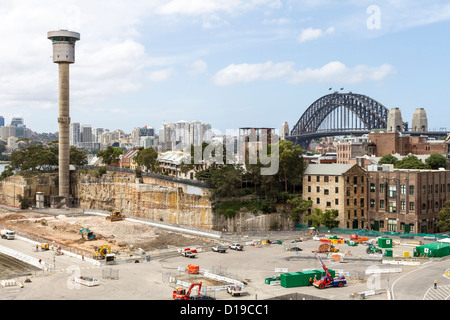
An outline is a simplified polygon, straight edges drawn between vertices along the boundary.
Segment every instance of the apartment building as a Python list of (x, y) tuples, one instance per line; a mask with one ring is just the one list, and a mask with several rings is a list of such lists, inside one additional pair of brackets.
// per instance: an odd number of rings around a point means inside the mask
[(373, 230), (413, 233), (433, 233), (437, 232), (437, 217), (440, 210), (442, 210), (445, 201), (450, 200), (450, 170), (414, 170), (410, 169), (406, 170), (394, 169), (390, 166), (386, 165), (368, 166), (368, 209), (370, 225)]
[(363, 229), (368, 228), (367, 209), (367, 175), (366, 171), (357, 165), (343, 164), (335, 164), (309, 164), (305, 171), (303, 179), (303, 198), (306, 200), (312, 200), (313, 204), (311, 209), (317, 208), (323, 211), (336, 209), (339, 213), (338, 217), (339, 223), (338, 227), (342, 228)]

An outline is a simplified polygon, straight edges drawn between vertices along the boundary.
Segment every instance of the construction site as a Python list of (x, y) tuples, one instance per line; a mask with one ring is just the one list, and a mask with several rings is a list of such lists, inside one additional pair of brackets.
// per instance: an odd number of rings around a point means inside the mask
[[(91, 299), (185, 300), (204, 299), (227, 300), (264, 300), (268, 299), (305, 300), (329, 299), (334, 300), (365, 299), (375, 300), (402, 299), (425, 299), (428, 293), (427, 289), (438, 276), (443, 286), (450, 286), (450, 277), (447, 254), (428, 256), (419, 253), (417, 248), (435, 241), (420, 239), (384, 238), (363, 237), (356, 235), (321, 234), (312, 230), (282, 232), (204, 233), (179, 226), (177, 230), (166, 225), (132, 219), (117, 212), (38, 212), (31, 210), (1, 210), (0, 217), (2, 232), (0, 260), (2, 288), (1, 299), (83, 299), (88, 291)], [(443, 266), (444, 273), (437, 275), (424, 266)], [(12, 238), (3, 237), (3, 230), (11, 230)], [(418, 290), (411, 290), (411, 278), (416, 286)], [(439, 247), (447, 247), (444, 242)]]

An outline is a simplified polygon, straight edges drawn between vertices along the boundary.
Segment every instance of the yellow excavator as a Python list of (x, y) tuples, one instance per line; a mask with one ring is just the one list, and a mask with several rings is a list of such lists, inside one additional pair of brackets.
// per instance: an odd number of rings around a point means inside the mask
[(110, 222), (116, 221), (120, 221), (125, 219), (127, 217), (124, 215), (122, 215), (120, 211), (115, 211), (117, 212), (111, 212), (109, 216), (107, 217), (106, 218), (107, 221), (112, 221)]
[(109, 245), (104, 245), (99, 248), (95, 250), (94, 255), (94, 259), (99, 260), (105, 260), (106, 263), (113, 262), (115, 261), (115, 255), (111, 253), (111, 246)]

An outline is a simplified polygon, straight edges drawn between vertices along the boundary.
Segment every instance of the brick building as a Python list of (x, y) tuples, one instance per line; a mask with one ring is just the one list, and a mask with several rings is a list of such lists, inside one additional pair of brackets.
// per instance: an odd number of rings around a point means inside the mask
[(432, 233), (437, 232), (437, 215), (442, 208), (446, 200), (450, 200), (450, 170), (408, 170), (392, 169), (392, 166), (369, 166), (367, 171), (368, 175), (368, 215), (371, 228), (378, 231), (386, 231), (418, 233)]
[(344, 228), (363, 229), (368, 227), (367, 218), (367, 175), (364, 169), (357, 165), (341, 164), (309, 164), (305, 171), (303, 179), (303, 199), (313, 201), (312, 209), (318, 208), (323, 211), (336, 209), (339, 213), (338, 218), (340, 228)]

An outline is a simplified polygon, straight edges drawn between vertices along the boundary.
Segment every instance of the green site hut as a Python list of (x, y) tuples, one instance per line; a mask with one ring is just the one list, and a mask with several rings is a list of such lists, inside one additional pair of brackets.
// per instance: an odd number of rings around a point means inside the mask
[(392, 248), (392, 239), (390, 238), (379, 238), (378, 241), (378, 247), (383, 248)]
[[(326, 274), (324, 270), (310, 270), (308, 271), (297, 272), (289, 273), (284, 273), (280, 275), (280, 285), (286, 288), (298, 287), (303, 286), (309, 286), (309, 279), (315, 280), (313, 278), (319, 279)], [(335, 270), (328, 269), (330, 274), (334, 279), (335, 275)]]
[(414, 257), (444, 257), (450, 255), (450, 243), (438, 242), (434, 242), (432, 243), (419, 246), (418, 246), (413, 249), (413, 253)]

